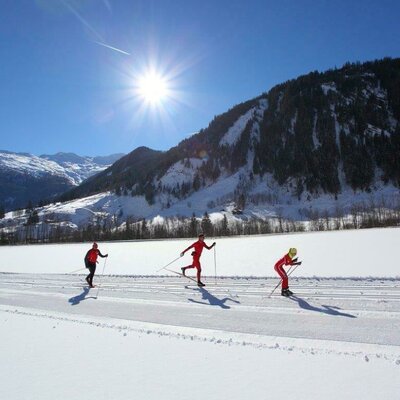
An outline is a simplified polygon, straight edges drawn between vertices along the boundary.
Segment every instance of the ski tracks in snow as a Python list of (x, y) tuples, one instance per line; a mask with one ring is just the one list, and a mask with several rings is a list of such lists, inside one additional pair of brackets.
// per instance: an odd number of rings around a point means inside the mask
[(396, 279), (293, 278), (290, 282), (295, 295), (290, 298), (282, 298), (278, 292), (269, 299), (268, 294), (277, 283), (277, 279), (245, 278), (219, 278), (216, 285), (213, 278), (205, 278), (206, 288), (199, 288), (184, 278), (165, 276), (113, 276), (95, 277), (95, 283), (100, 285), (99, 298), (95, 297), (97, 290), (89, 290), (84, 284), (84, 275), (60, 275), (18, 274), (0, 273), (0, 313), (12, 313), (39, 318), (48, 318), (118, 330), (124, 333), (153, 334), (187, 340), (211, 342), (215, 344), (249, 346), (261, 349), (294, 350), (310, 353), (331, 353), (361, 357), (366, 361), (376, 358), (389, 360), (400, 367), (400, 281)]

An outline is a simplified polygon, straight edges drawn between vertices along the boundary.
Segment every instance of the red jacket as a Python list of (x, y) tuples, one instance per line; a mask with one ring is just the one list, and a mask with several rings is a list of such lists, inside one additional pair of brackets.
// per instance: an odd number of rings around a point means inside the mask
[(289, 265), (293, 265), (293, 261), (289, 256), (288, 254), (285, 254), (282, 258), (277, 261), (274, 268), (276, 268), (274, 269), (281, 268), (284, 264), (285, 266)]
[(193, 254), (193, 257), (198, 259), (200, 257), (204, 247), (208, 249), (209, 250), (213, 247), (211, 246), (207, 246), (204, 241), (202, 241), (198, 240), (198, 241), (194, 243), (183, 251), (183, 253), (184, 253), (189, 250), (189, 249), (194, 248), (195, 252), (195, 254)]
[(92, 264), (96, 264), (97, 262), (97, 258), (100, 254), (100, 257), (104, 258), (105, 256), (106, 255), (102, 255), (100, 251), (97, 249), (91, 248), (87, 253), (85, 257), (85, 263), (86, 261)]

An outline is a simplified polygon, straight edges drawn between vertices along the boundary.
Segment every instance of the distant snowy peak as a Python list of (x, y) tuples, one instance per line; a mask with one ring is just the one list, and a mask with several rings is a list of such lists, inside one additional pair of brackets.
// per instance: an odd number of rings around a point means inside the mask
[(72, 153), (58, 153), (54, 155), (46, 155), (38, 156), (26, 153), (17, 153), (6, 151), (0, 151), (0, 205), (4, 205), (6, 209), (14, 209), (25, 205), (30, 201), (34, 204), (38, 203), (44, 200), (52, 199), (70, 189), (77, 186), (90, 177), (104, 170), (108, 167), (122, 155), (116, 155), (101, 157), (82, 157)]
[(39, 157), (49, 160), (54, 161), (62, 165), (67, 164), (86, 164), (90, 163), (98, 165), (107, 166), (107, 167), (111, 165), (125, 155), (122, 153), (117, 153), (106, 156), (97, 156), (93, 157), (76, 155), (75, 153), (68, 153), (60, 152), (53, 155), (42, 155)]
[[(65, 178), (72, 186), (76, 186), (89, 177), (105, 169), (123, 155), (118, 154), (102, 157), (85, 157), (79, 156), (73, 153), (58, 153), (54, 155), (45, 155), (37, 156), (26, 153), (15, 153), (7, 151), (0, 151), (0, 170), (12, 172), (18, 174), (30, 175), (33, 177), (40, 178), (49, 175)], [(107, 159), (108, 163), (104, 163)]]
[(46, 175), (46, 174), (62, 176), (66, 176), (64, 169), (57, 163), (53, 161), (44, 159), (37, 156), (25, 153), (13, 153), (0, 151), (0, 170), (7, 170), (16, 173), (27, 174), (36, 177), (40, 177)]
[(48, 155), (44, 154), (39, 157), (42, 158), (56, 162), (60, 164), (67, 163), (73, 163), (77, 164), (86, 162), (92, 159), (84, 156), (80, 156), (73, 153), (68, 153), (60, 152), (53, 155)]

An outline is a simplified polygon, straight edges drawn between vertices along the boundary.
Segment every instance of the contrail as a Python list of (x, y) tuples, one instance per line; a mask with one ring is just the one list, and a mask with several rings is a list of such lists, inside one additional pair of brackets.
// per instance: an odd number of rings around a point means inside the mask
[[(121, 53), (130, 56), (131, 54), (127, 52), (112, 46), (108, 45), (104, 43), (104, 40), (100, 34), (90, 25), (88, 21), (83, 18), (74, 7), (65, 0), (60, 0), (62, 4), (70, 10), (81, 23), (85, 26), (95, 35), (98, 40), (93, 42), (97, 43), (97, 44), (110, 49)], [(109, 4), (110, 5), (108, 1), (104, 0), (104, 2), (108, 8)]]
[(110, 49), (121, 53), (126, 55), (130, 56), (131, 54), (127, 52), (122, 50), (106, 44), (98, 41), (95, 41), (95, 43), (102, 46)]
[(71, 6), (68, 2), (64, 0), (60, 0), (62, 4), (70, 10), (81, 23), (85, 26), (95, 35), (97, 39), (103, 41), (103, 39), (99, 33), (80, 15), (76, 9)]
[(110, 3), (109, 0), (103, 0), (103, 2), (110, 13), (112, 10), (112, 8)]

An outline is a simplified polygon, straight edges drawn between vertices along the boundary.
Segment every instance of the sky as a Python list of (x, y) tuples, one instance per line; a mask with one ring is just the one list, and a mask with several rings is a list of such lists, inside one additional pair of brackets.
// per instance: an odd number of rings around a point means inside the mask
[[(240, 103), (267, 91), (277, 84), (315, 70), (321, 71), (342, 65), (348, 61), (363, 61), (386, 57), (400, 57), (400, 2), (396, 0), (311, 0), (196, 0), (0, 0), (0, 149), (39, 155), (69, 152), (91, 156), (130, 152), (141, 145), (164, 151), (209, 124), (213, 117)], [(144, 88), (149, 79), (158, 99), (150, 100)]]

